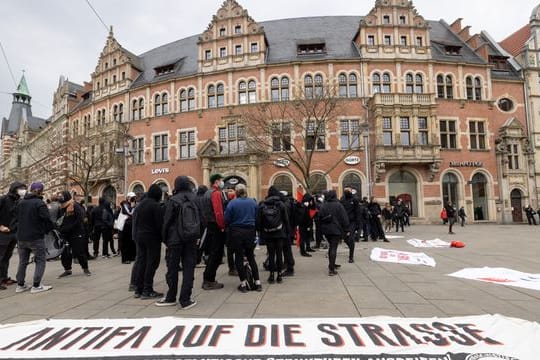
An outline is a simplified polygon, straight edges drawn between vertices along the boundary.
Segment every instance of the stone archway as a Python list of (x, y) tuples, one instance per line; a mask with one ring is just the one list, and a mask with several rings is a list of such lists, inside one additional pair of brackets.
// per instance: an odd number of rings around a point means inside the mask
[(489, 220), (488, 191), (488, 181), (486, 177), (483, 173), (476, 173), (473, 177), (471, 182), (473, 198), (473, 208), (474, 220), (477, 221)]
[(406, 206), (408, 206), (412, 216), (418, 216), (419, 213), (418, 208), (418, 181), (415, 175), (407, 171), (401, 170), (392, 174), (388, 180), (389, 196), (390, 203), (394, 203), (400, 198)]
[(522, 193), (519, 189), (515, 189), (510, 193), (512, 212), (512, 221), (518, 223), (524, 222), (523, 221), (523, 210)]

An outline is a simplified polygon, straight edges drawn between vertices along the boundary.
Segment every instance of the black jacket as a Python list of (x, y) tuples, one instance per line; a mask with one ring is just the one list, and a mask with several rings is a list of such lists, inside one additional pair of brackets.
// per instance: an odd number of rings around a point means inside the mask
[(341, 197), (340, 201), (343, 206), (344, 207), (348, 217), (349, 222), (352, 224), (356, 224), (360, 222), (359, 205), (359, 200), (351, 194), (349, 195), (345, 195)]
[[(19, 201), (19, 196), (16, 190), (24, 186), (24, 184), (19, 182), (15, 182), (10, 185), (9, 192), (5, 195), (0, 197), (0, 225), (8, 227), (11, 231), (7, 234), (10, 235), (15, 234), (17, 230), (17, 223), (15, 213), (17, 204)], [(0, 236), (4, 235), (4, 233), (0, 233)]]
[(84, 226), (84, 219), (85, 213), (84, 209), (81, 205), (74, 201), (74, 209), (73, 213), (66, 214), (66, 208), (60, 208), (58, 216), (64, 216), (62, 223), (59, 230), (63, 237), (69, 240), (76, 237), (84, 235), (85, 231)]
[(18, 222), (17, 237), (18, 241), (25, 241), (30, 242), (45, 238), (45, 234), (52, 230), (55, 226), (50, 218), (49, 212), (47, 207), (41, 196), (38, 196), (32, 193), (28, 193), (19, 203), (16, 210), (16, 217)]
[(346, 211), (341, 202), (337, 200), (335, 192), (329, 191), (321, 208), (318, 215), (320, 220), (323, 235), (338, 236), (343, 236), (346, 232), (350, 231), (349, 227), (350, 227), (349, 219)]
[[(282, 200), (281, 196), (276, 195), (267, 197), (264, 201), (260, 202), (259, 205), (256, 218), (256, 228), (260, 235), (264, 240), (273, 239), (288, 239), (290, 235), (291, 228), (290, 223), (290, 218), (286, 206)], [(273, 206), (276, 205), (280, 210), (283, 227), (280, 230), (268, 233), (268, 232), (263, 231), (262, 216), (262, 210), (265, 205)]]
[(135, 207), (133, 215), (133, 229), (135, 242), (145, 239), (149, 239), (161, 242), (164, 208), (159, 201), (151, 197), (147, 197)]
[(91, 221), (93, 228), (101, 229), (110, 228), (112, 229), (112, 225), (105, 224), (104, 219), (104, 211), (109, 212), (110, 218), (114, 219), (114, 215), (110, 207), (108, 202), (103, 198), (99, 198), (99, 206), (93, 208), (91, 215)]
[(191, 190), (184, 190), (178, 192), (167, 201), (163, 218), (162, 239), (168, 247), (181, 245), (183, 239), (179, 237), (178, 228), (177, 217), (180, 205), (180, 204), (186, 196), (196, 205), (199, 211), (200, 224), (201, 228), (201, 234), (203, 233), (204, 227), (204, 216), (195, 195)]

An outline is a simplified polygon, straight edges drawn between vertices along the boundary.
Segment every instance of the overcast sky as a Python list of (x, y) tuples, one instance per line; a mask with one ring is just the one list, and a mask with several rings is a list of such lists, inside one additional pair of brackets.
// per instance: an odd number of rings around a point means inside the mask
[[(107, 31), (84, 0), (0, 0), (0, 39), (18, 84), (23, 68), (33, 101), (33, 115), (48, 117), (52, 111), (52, 95), (57, 86), (60, 74), (66, 76), (71, 81), (81, 84), (85, 81), (89, 81), (107, 37)], [(89, 0), (106, 24), (114, 26), (115, 36), (122, 46), (134, 53), (139, 54), (159, 46), (185, 37), (203, 32), (222, 3), (222, 0)], [(487, 30), (498, 42), (528, 23), (531, 12), (540, 0), (453, 0), (449, 1), (433, 0), (413, 0), (414, 4), (420, 14), (429, 20), (443, 19), (449, 23), (460, 17), (464, 19), (462, 24), (472, 26), (471, 33)], [(329, 15), (366, 15), (375, 4), (375, 0), (238, 0), (256, 21), (299, 17)], [(12, 92), (16, 89), (3, 56), (0, 56), (0, 118), (8, 116), (11, 108)]]

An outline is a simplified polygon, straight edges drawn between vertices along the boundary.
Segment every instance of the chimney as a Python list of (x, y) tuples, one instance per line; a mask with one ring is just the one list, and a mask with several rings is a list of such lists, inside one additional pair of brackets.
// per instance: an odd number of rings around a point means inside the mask
[(457, 18), (450, 26), (450, 27), (455, 33), (459, 33), (461, 31), (462, 27), (461, 23), (462, 19), (463, 18)]

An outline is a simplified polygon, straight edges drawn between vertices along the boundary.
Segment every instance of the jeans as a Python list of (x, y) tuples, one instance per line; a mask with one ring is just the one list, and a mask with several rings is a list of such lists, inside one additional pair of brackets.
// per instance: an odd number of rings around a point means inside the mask
[(184, 306), (189, 304), (191, 299), (194, 277), (195, 268), (197, 257), (197, 250), (198, 246), (196, 241), (189, 242), (184, 242), (176, 246), (168, 247), (166, 251), (166, 258), (167, 268), (166, 279), (168, 287), (168, 291), (165, 299), (172, 302), (176, 300), (178, 289), (178, 279), (179, 263), (181, 258), (183, 271), (183, 276), (179, 300), (180, 305)]
[(160, 260), (161, 247), (160, 236), (156, 236), (155, 238), (151, 238), (145, 237), (137, 240), (137, 251), (136, 265), (134, 265), (135, 278), (136, 292), (139, 293), (149, 293), (153, 291), (153, 281), (156, 270), (159, 266)]
[(335, 267), (337, 254), (337, 250), (338, 246), (341, 236), (337, 235), (327, 235), (326, 237), (328, 241), (329, 245), (328, 255), (329, 263), (329, 271), (335, 271)]
[(221, 263), (224, 253), (224, 246), (226, 239), (226, 233), (219, 229), (216, 223), (208, 223), (207, 232), (207, 236), (205, 241), (210, 241), (209, 245), (208, 243), (210, 253), (203, 276), (203, 281), (208, 282), (215, 282), (216, 274), (217, 270)]
[(16, 275), (16, 279), (19, 286), (23, 286), (25, 284), (26, 270), (30, 256), (30, 252), (34, 252), (35, 271), (34, 269), (33, 286), (35, 287), (39, 287), (45, 271), (46, 263), (46, 257), (45, 242), (43, 238), (32, 241), (18, 241), (18, 247), (19, 261), (18, 270)]
[(244, 255), (246, 258), (251, 268), (254, 280), (259, 280), (258, 266), (255, 260), (254, 251), (255, 245), (255, 229), (253, 228), (232, 227), (229, 232), (230, 236), (229, 242), (234, 253), (234, 256), (236, 269), (239, 275), (240, 281), (246, 280), (246, 275), (244, 267)]
[(13, 253), (13, 251), (17, 242), (15, 235), (12, 234), (8, 235), (0, 235), (2, 238), (0, 241), (0, 282), (8, 279), (8, 275), (9, 263)]

